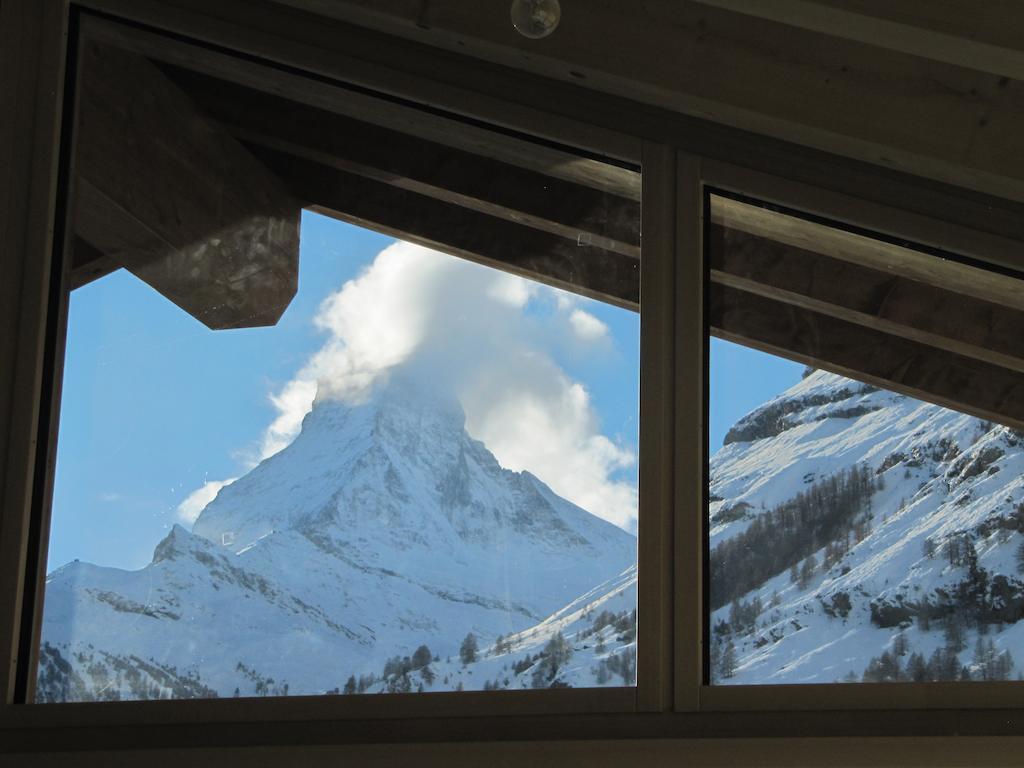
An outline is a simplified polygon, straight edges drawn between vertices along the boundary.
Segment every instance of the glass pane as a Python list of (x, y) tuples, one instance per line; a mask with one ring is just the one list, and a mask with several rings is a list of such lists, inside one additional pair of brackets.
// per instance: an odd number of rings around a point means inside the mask
[(456, 691), (635, 685), (639, 372), (639, 172), (434, 115), (409, 112), (388, 129), (395, 104), (375, 104), (370, 124), (351, 112), (370, 96), (317, 92), (317, 106), (207, 78), (131, 52), (83, 45), (78, 197), (66, 354), (36, 697), (41, 702), (133, 699)]
[(302, 289), (278, 327), (227, 332), (208, 331), (122, 270), (73, 293), (38, 687), (39, 701), (550, 687), (635, 684), (638, 353), (638, 315), (311, 214), (303, 220)]
[[(1005, 299), (1016, 281), (1002, 274), (986, 289), (991, 274), (964, 264), (947, 265), (964, 280), (957, 291), (939, 263), (927, 280), (907, 275), (904, 248), (844, 232), (820, 234), (827, 227), (721, 198), (712, 198), (711, 292), (710, 400), (708, 513), (710, 682), (717, 685), (802, 683), (1020, 680), (1024, 639), (1024, 488), (1020, 481), (1024, 452), (1024, 432), (1009, 400), (993, 398), (987, 386), (971, 386), (972, 377), (985, 373), (987, 383), (1020, 377), (1000, 336), (1021, 318)], [(860, 256), (871, 247), (881, 259), (872, 265)], [(882, 274), (882, 258), (895, 268)], [(952, 316), (933, 314), (942, 305)], [(958, 398), (963, 409), (947, 407)], [(917, 252), (913, 258), (939, 259)]]

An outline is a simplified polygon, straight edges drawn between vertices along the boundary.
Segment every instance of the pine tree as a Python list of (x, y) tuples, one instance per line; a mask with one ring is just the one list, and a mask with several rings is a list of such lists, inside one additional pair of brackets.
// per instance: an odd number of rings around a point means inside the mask
[(923, 554), (926, 558), (931, 559), (935, 556), (936, 550), (936, 546), (934, 540), (930, 537), (926, 537), (923, 542), (922, 548)]
[(719, 674), (721, 669), (722, 649), (722, 644), (720, 639), (716, 639), (712, 641), (709, 654), (709, 671), (711, 678), (711, 683), (715, 683)]
[(357, 690), (357, 683), (356, 679), (354, 675), (350, 675), (344, 686), (343, 691), (344, 694), (349, 695), (355, 694)]
[(909, 656), (906, 669), (906, 675), (912, 682), (925, 682), (929, 680), (929, 673), (928, 666), (922, 654), (915, 652)]
[(817, 561), (814, 555), (809, 555), (804, 561), (800, 569), (798, 585), (800, 589), (806, 589), (809, 585), (814, 576), (817, 565)]
[(420, 669), (431, 663), (433, 657), (429, 649), (426, 645), (422, 645), (417, 648), (412, 657), (412, 669)]
[(947, 648), (954, 654), (956, 654), (963, 650), (966, 646), (965, 634), (961, 618), (955, 613), (951, 613), (946, 618), (944, 622), (944, 636)]
[(429, 665), (427, 665), (421, 668), (420, 674), (425, 683), (426, 682), (428, 686), (432, 685), (436, 677), (435, 673), (434, 673)]
[(721, 679), (728, 679), (734, 677), (738, 663), (736, 648), (734, 642), (730, 639), (723, 652), (722, 652), (719, 672)]
[(909, 642), (904, 634), (902, 633), (896, 635), (893, 641), (893, 654), (898, 657), (901, 657), (907, 654), (909, 650)]
[(461, 643), (460, 650), (460, 658), (463, 664), (466, 665), (477, 661), (478, 644), (475, 635), (470, 631)]

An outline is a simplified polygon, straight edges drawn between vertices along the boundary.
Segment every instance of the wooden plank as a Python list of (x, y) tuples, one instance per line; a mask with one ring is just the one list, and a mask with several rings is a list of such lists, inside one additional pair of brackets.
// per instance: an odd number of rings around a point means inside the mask
[[(639, 202), (615, 195), (443, 144), (308, 106), (301, 103), (172, 68), (164, 71), (210, 116), (243, 141), (292, 154), (401, 188), (618, 252), (639, 259)], [(565, 162), (580, 159), (566, 153)]]
[[(711, 223), (798, 248), (867, 267), (889, 274), (902, 276), (937, 288), (945, 289), (1017, 310), (1024, 310), (1024, 292), (1019, 281), (1010, 279), (1005, 275), (844, 230), (717, 195), (711, 197)], [(1004, 266), (1015, 268), (1024, 276), (1024, 250), (1015, 256), (1008, 252), (1003, 255)]]
[(639, 262), (635, 259), (592, 246), (574, 244), (561, 237), (470, 210), (288, 155), (254, 147), (254, 153), (290, 185), (294, 193), (308, 204), (309, 209), (432, 248), (625, 308), (637, 310), (639, 305)]
[[(711, 278), (714, 282), (801, 307), (1024, 373), (1024, 312), (909, 279), (835, 259), (738, 230), (712, 225), (709, 247)], [(1018, 292), (1024, 294), (1024, 284), (1004, 278), (1007, 283), (1017, 282)]]
[(702, 707), (700, 696), (704, 673), (705, 646), (704, 577), (704, 529), (706, 517), (707, 459), (706, 402), (706, 351), (704, 268), (704, 196), (702, 159), (680, 151), (677, 158), (676, 201), (676, 252), (673, 386), (675, 390), (674, 457), (673, 471), (675, 523), (674, 538), (674, 584), (675, 653), (674, 706), (675, 711), (699, 711)]
[(1016, 372), (799, 307), (713, 283), (709, 288), (709, 323), (716, 336), (872, 384), (893, 391), (1018, 429), (1024, 429), (1024, 379)]
[(675, 515), (673, 478), (675, 389), (674, 384), (674, 287), (677, 264), (675, 256), (675, 152), (670, 146), (645, 144), (643, 160), (644, 164), (644, 254), (640, 279), (644, 305), (640, 333), (640, 440), (638, 546), (638, 587), (637, 706), (640, 711), (655, 712), (671, 709), (673, 695), (675, 638), (674, 603), (674, 543)]
[(940, 349), (944, 349), (966, 357), (987, 362), (1017, 373), (1024, 373), (1024, 358), (1001, 354), (937, 334), (887, 320), (802, 294), (768, 286), (763, 283), (716, 270), (711, 270), (711, 278), (714, 283), (733, 289), (808, 310)]
[(117, 259), (98, 250), (79, 237), (74, 237), (71, 252), (71, 261), (67, 287), (69, 291), (74, 290), (107, 275), (123, 266)]
[(930, 0), (902, 0), (898, 4), (887, 0), (693, 0), (699, 3), (754, 16), (800, 28), (968, 68), (1024, 80), (1024, 38), (1017, 23), (1006, 23), (1020, 12), (1019, 5), (1013, 0), (987, 0), (983, 10), (973, 3), (937, 3)]
[(334, 83), (294, 74), (278, 68), (263, 66), (212, 49), (193, 46), (175, 39), (113, 24), (94, 23), (86, 25), (90, 38), (111, 43), (161, 62), (211, 75), (221, 79), (321, 109), (413, 135), (575, 184), (586, 186), (634, 201), (640, 201), (640, 175), (636, 170), (589, 158), (571, 155), (556, 148), (476, 125), (472, 122), (432, 111), (410, 111), (406, 105)]
[(232, 328), (275, 324), (297, 289), (299, 204), (237, 141), (198, 114), (190, 100), (151, 63), (136, 55), (90, 41), (83, 49), (77, 151), (77, 202), (75, 231), (83, 240), (110, 257), (211, 328)]
[(693, 2), (658, 0), (637, 7), (614, 0), (591, 0), (583, 13), (565, 12), (557, 33), (540, 42), (521, 39), (510, 29), (506, 10), (492, 4), (434, 0), (427, 6), (400, 0), (279, 0), (285, 4), (567, 82), (578, 82), (597, 90), (883, 166), (1024, 201), (1024, 161), (1015, 150), (1024, 122), (1024, 84), (981, 72)]
[(11, 711), (21, 706), (17, 702), (31, 693), (32, 679), (18, 673), (33, 668), (32, 618), (38, 619), (45, 554), (45, 521), (32, 514), (37, 471), (48, 459), (39, 449), (39, 430), (48, 430), (53, 413), (49, 401), (51, 390), (45, 370), (57, 336), (50, 322), (60, 320), (51, 303), (58, 172), (67, 36), (67, 6), (58, 0), (4, 0), (0, 13), (0, 723), (7, 722)]

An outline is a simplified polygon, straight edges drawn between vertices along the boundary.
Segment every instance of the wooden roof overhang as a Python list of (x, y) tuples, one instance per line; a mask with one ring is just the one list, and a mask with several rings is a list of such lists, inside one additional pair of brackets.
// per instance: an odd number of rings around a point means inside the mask
[[(294, 294), (298, 267), (298, 220), (303, 207), (635, 311), (640, 303), (640, 171), (444, 113), (142, 32), (120, 37), (115, 27), (103, 27), (87, 52), (81, 82), (76, 240), (70, 285), (75, 288), (122, 265), (214, 329), (275, 323)], [(984, 268), (722, 196), (713, 196), (707, 233), (709, 331), (713, 334), (1024, 430), (1023, 352), (1024, 299), (1016, 263)]]

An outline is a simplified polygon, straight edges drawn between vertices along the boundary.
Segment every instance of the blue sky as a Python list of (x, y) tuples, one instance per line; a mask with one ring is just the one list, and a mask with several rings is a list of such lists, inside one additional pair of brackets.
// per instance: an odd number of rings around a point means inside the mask
[[(303, 215), (299, 293), (275, 327), (212, 332), (124, 270), (72, 293), (48, 567), (53, 568), (74, 559), (135, 569), (149, 563), (153, 548), (174, 523), (183, 523), (181, 505), (199, 488), (214, 493), (220, 482), (239, 476), (267, 453), (268, 427), (289, 418), (287, 395), (318, 355), (353, 356), (360, 343), (330, 309), (351, 308), (375, 289), (416, 291), (415, 275), (446, 274), (447, 291), (433, 294), (438, 305), (470, 300), (457, 292), (513, 288), (509, 302), (465, 306), (485, 332), (462, 338), (459, 355), (478, 365), (496, 364), (478, 348), (492, 342), (498, 351), (517, 346), (548, 363), (532, 369), (547, 382), (520, 382), (523, 391), (548, 392), (566, 402), (548, 408), (547, 422), (530, 426), (555, 454), (539, 455), (510, 427), (510, 415), (497, 409), (475, 414), (467, 403), (468, 422), (508, 466), (533, 470), (559, 491), (587, 507), (635, 505), (638, 389), (639, 319), (634, 313), (523, 283), (485, 283), (497, 273), (461, 261), (440, 274), (434, 261), (421, 260), (427, 271), (410, 269), (381, 278), (382, 252), (395, 242), (390, 238), (314, 214)], [(712, 341), (710, 436), (713, 451), (735, 419), (798, 379), (802, 367), (723, 342)], [(583, 489), (559, 473), (591, 478)], [(575, 383), (585, 387), (586, 403), (573, 396)], [(491, 311), (495, 322), (489, 329), (479, 315)], [(387, 310), (400, 315), (405, 305), (397, 304)], [(299, 420), (307, 404), (290, 416)]]

